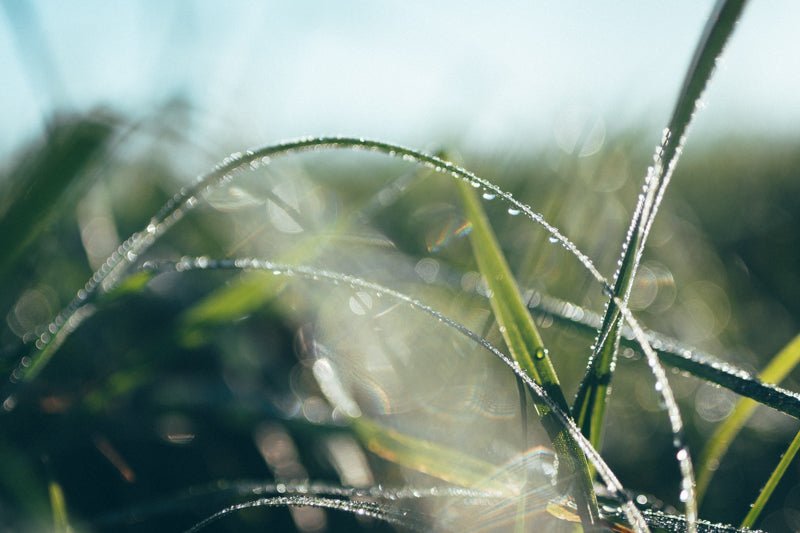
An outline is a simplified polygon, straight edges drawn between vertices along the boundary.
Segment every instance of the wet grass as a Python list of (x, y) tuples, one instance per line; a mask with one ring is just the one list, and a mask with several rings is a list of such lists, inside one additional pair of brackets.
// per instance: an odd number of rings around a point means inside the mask
[[(800, 399), (790, 378), (798, 359), (794, 341), (758, 376), (749, 370), (764, 363), (753, 353), (796, 332), (798, 321), (792, 302), (792, 246), (773, 261), (765, 260), (764, 241), (792, 239), (798, 192), (788, 178), (796, 167), (791, 147), (779, 158), (749, 149), (766, 186), (788, 189), (754, 251), (734, 248), (731, 233), (714, 243), (709, 215), (726, 208), (725, 182), (741, 168), (709, 146), (703, 154), (718, 161), (702, 180), (680, 181), (666, 194), (694, 112), (744, 2), (718, 2), (698, 46), (643, 189), (633, 180), (600, 194), (592, 185), (631, 141), (621, 138), (592, 160), (568, 160), (569, 175), (547, 180), (548, 165), (537, 161), (517, 165), (524, 178), (498, 177), (488, 157), (479, 175), (440, 157), (382, 141), (340, 137), (306, 138), (233, 154), (188, 186), (172, 147), (153, 162), (151, 148), (164, 138), (143, 134), (138, 157), (109, 142), (116, 128), (94, 117), (63, 120), (25, 154), (6, 180), (0, 222), (5, 240), (3, 305), (7, 312), (2, 363), (10, 378), (3, 389), (1, 524), (11, 528), (42, 528), (41, 513), (49, 508), (55, 530), (176, 530), (272, 528), (306, 531), (396, 528), (418, 530), (572, 529), (730, 531), (701, 517), (756, 527), (762, 511), (792, 509), (791, 503), (775, 503), (775, 490), (798, 481), (790, 466), (799, 444), (796, 436), (780, 461), (756, 460), (734, 444), (786, 448), (785, 416), (800, 417)], [(780, 413), (782, 422), (737, 436), (758, 404)], [(738, 469), (752, 481), (752, 494), (726, 490), (725, 476)], [(692, 457), (703, 446), (697, 491), (706, 505), (697, 513)], [(761, 288), (757, 277), (785, 279), (786, 293)], [(158, 186), (126, 179), (125, 171), (162, 177)], [(614, 278), (602, 274), (612, 269), (626, 219), (628, 229)], [(765, 309), (780, 317), (767, 327), (760, 321)], [(612, 397), (610, 383), (618, 362), (622, 370)], [(97, 266), (91, 260), (104, 250), (108, 258)], [(573, 406), (566, 401), (572, 386), (578, 390)], [(585, 198), (570, 205), (570, 190)], [(748, 398), (733, 408), (734, 393)], [(703, 166), (689, 160), (687, 174)]]

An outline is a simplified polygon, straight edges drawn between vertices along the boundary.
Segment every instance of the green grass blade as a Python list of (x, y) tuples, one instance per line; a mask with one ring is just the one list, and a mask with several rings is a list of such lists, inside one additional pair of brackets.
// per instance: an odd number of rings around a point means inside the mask
[(102, 153), (107, 146), (113, 130), (109, 122), (90, 119), (75, 119), (55, 124), (44, 145), (36, 148), (23, 157), (19, 166), (13, 170), (5, 181), (5, 189), (0, 192), (0, 240), (0, 274), (6, 273), (20, 257), (23, 252), (51, 222), (62, 206), (67, 195), (77, 195), (79, 188), (89, 183), (84, 178), (84, 172), (96, 156)]
[(351, 425), (357, 435), (366, 448), (380, 457), (408, 468), (459, 486), (469, 488), (478, 488), (502, 494), (508, 493), (514, 485), (519, 485), (513, 480), (496, 477), (500, 468), (492, 464), (441, 445), (422, 439), (409, 436), (395, 430), (383, 427), (363, 417), (351, 419)]
[(800, 432), (798, 432), (792, 441), (765, 485), (740, 526), (746, 528), (751, 528), (755, 523), (773, 492), (782, 478), (800, 448)]
[(261, 308), (280, 292), (281, 288), (286, 284), (287, 280), (259, 272), (251, 272), (240, 276), (230, 284), (216, 289), (186, 311), (181, 318), (180, 338), (183, 344), (189, 346), (197, 346), (206, 341), (206, 335), (203, 330), (208, 327), (220, 324), (228, 324)]
[[(664, 364), (688, 373), (698, 378), (719, 386), (800, 420), (800, 394), (764, 382), (745, 371), (718, 358), (688, 346), (677, 340), (656, 332), (645, 330), (648, 340)], [(567, 325), (587, 334), (594, 334), (600, 328), (601, 316), (574, 304), (547, 295), (539, 294), (530, 305), (531, 312), (536, 316), (550, 318), (559, 323)], [(621, 345), (641, 352), (641, 348), (632, 333), (627, 328), (623, 328), (620, 341)]]
[[(646, 177), (647, 193), (640, 198), (629, 229), (614, 287), (614, 296), (626, 303), (636, 274), (637, 267), (659, 205), (681, 152), (681, 147), (701, 96), (713, 73), (715, 64), (730, 36), (745, 4), (745, 0), (719, 0), (708, 20), (703, 34), (697, 46), (662, 142), (656, 153), (654, 166)], [(610, 301), (585, 375), (580, 385), (573, 406), (573, 414), (582, 430), (595, 447), (599, 446), (608, 388), (613, 374), (619, 341), (620, 313), (614, 302)]]
[(50, 481), (48, 490), (53, 518), (54, 533), (71, 533), (72, 529), (69, 522), (65, 499), (61, 485), (54, 481)]
[[(587, 366), (587, 371), (580, 383), (573, 403), (572, 414), (581, 430), (595, 448), (600, 448), (603, 423), (610, 383), (612, 377), (619, 344), (620, 314), (615, 304), (610, 302), (595, 344), (600, 347), (593, 353)], [(616, 284), (620, 287), (625, 282)], [(621, 280), (625, 277), (621, 276), (617, 280)], [(615, 295), (619, 293), (615, 288)]]
[[(540, 335), (521, 297), (517, 285), (498, 243), (476, 193), (469, 183), (459, 182), (458, 187), (467, 218), (473, 227), (469, 237), (479, 269), (491, 292), (490, 303), (504, 339), (513, 358), (528, 375), (543, 388), (559, 407), (568, 412), (568, 406), (553, 366)], [(591, 524), (597, 523), (599, 518), (596, 499), (593, 489), (588, 464), (577, 442), (551, 419), (553, 413), (545, 406), (536, 401), (537, 411), (559, 455), (559, 460), (564, 462), (568, 472), (577, 474), (582, 501), (579, 510), (583, 520)]]
[(664, 172), (668, 173), (674, 165), (684, 138), (703, 93), (712, 76), (718, 59), (732, 34), (746, 4), (746, 0), (718, 0), (706, 23), (703, 34), (698, 44), (683, 83), (669, 123), (669, 136), (663, 146), (661, 157), (664, 163)]
[(561, 406), (566, 409), (567, 404), (552, 363), (545, 349), (543, 341), (521, 297), (514, 277), (502, 253), (477, 196), (467, 183), (458, 183), (466, 215), (472, 227), (469, 237), (479, 269), (491, 292), (490, 302), (504, 339), (514, 360)]
[[(705, 493), (718, 464), (729, 448), (733, 440), (747, 421), (752, 415), (758, 404), (750, 398), (739, 401), (730, 415), (717, 429), (708, 442), (700, 457), (697, 490), (700, 501)], [(771, 383), (781, 383), (800, 362), (800, 335), (798, 335), (774, 357), (759, 376), (761, 380)]]

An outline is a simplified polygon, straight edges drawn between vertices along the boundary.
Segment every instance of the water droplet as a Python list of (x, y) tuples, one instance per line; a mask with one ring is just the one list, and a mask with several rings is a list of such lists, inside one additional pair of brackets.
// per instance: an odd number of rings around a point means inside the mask
[(555, 244), (555, 243), (559, 242), (559, 239), (555, 236), (552, 235), (548, 237), (548, 241), (551, 243)]
[(687, 459), (689, 455), (687, 449), (683, 448), (677, 452), (676, 456), (679, 461), (683, 461)]
[(355, 295), (350, 297), (349, 304), (350, 309), (354, 314), (363, 316), (366, 315), (373, 305), (372, 299), (369, 293), (362, 291), (358, 291)]
[(514, 216), (519, 215), (521, 211), (515, 207), (509, 207), (507, 211), (509, 215)]
[(492, 192), (484, 192), (482, 195), (482, 197), (486, 200), (493, 200), (495, 197), (496, 199), (496, 194)]
[(11, 411), (16, 407), (17, 401), (16, 397), (12, 395), (10, 395), (4, 400), (2, 405), (4, 410), (7, 411)]

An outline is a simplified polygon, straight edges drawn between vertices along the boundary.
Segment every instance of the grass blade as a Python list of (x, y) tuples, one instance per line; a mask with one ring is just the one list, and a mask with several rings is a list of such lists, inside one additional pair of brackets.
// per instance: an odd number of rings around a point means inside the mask
[(53, 518), (54, 533), (70, 533), (73, 531), (69, 523), (65, 499), (61, 485), (54, 481), (50, 481), (48, 490)]
[(388, 505), (364, 501), (353, 501), (336, 498), (299, 495), (291, 496), (278, 496), (263, 498), (236, 504), (225, 508), (215, 513), (186, 530), (186, 533), (194, 533), (205, 528), (230, 514), (246, 509), (261, 507), (287, 507), (292, 506), (313, 507), (348, 512), (359, 516), (363, 516), (387, 522), (394, 525), (409, 528), (413, 530), (420, 530), (420, 526), (412, 522), (406, 514), (394, 510)]
[[(704, 449), (699, 462), (698, 488), (698, 498), (702, 499), (719, 462), (729, 448), (733, 440), (747, 421), (751, 417), (757, 406), (756, 402), (748, 398), (739, 401), (730, 415), (717, 429)], [(798, 335), (774, 357), (759, 376), (761, 380), (771, 383), (781, 383), (788, 375), (800, 362), (800, 335)]]
[(792, 441), (765, 485), (743, 521), (741, 526), (744, 528), (751, 528), (755, 523), (767, 502), (800, 448), (800, 432), (798, 432)]
[[(780, 380), (771, 378), (767, 383), (745, 371), (718, 358), (683, 344), (677, 340), (656, 332), (645, 330), (647, 338), (663, 363), (719, 386), (800, 420), (800, 394), (769, 384)], [(574, 327), (587, 334), (596, 333), (601, 323), (600, 316), (575, 304), (542, 294), (534, 294), (528, 306), (534, 315), (551, 318), (555, 321)], [(641, 347), (631, 331), (627, 328), (622, 328), (620, 345), (642, 352)]]
[[(503, 255), (473, 187), (461, 181), (458, 185), (466, 216), (472, 225), (469, 237), (479, 269), (491, 292), (490, 303), (504, 339), (513, 358), (532, 379), (541, 386), (552, 399), (565, 411), (569, 409), (554, 368), (545, 348), (541, 337), (521, 297), (514, 277)], [(547, 421), (551, 415), (549, 409), (537, 402), (537, 410), (559, 454), (559, 459), (565, 462), (568, 473), (578, 475), (581, 501), (579, 507), (583, 521), (589, 524), (596, 524), (599, 517), (596, 499), (592, 486), (588, 465), (578, 444), (559, 428)]]
[[(627, 302), (648, 235), (672, 173), (679, 158), (686, 134), (704, 90), (713, 73), (715, 64), (730, 36), (745, 4), (745, 0), (719, 0), (707, 22), (704, 32), (697, 46), (668, 126), (654, 158), (654, 166), (649, 170), (645, 179), (646, 193), (640, 196), (626, 239), (614, 287), (614, 297)], [(608, 388), (613, 374), (619, 344), (620, 314), (615, 302), (609, 301), (586, 373), (579, 387), (573, 407), (573, 414), (582, 430), (595, 447), (599, 446)]]
[(3, 253), (0, 257), (0, 274), (5, 274), (19, 258), (22, 253), (51, 222), (63, 204), (65, 196), (77, 194), (77, 189), (89, 183), (83, 177), (86, 169), (97, 155), (101, 154), (108, 145), (113, 129), (108, 121), (89, 118), (68, 120), (55, 124), (44, 145), (35, 149), (25, 156), (18, 167), (11, 172), (9, 179), (4, 180), (6, 188), (2, 192), (0, 204), (0, 249)]
[(368, 450), (385, 459), (403, 466), (429, 475), (461, 487), (478, 488), (501, 494), (506, 494), (519, 484), (510, 479), (496, 478), (500, 467), (438, 444), (406, 435), (396, 430), (385, 428), (361, 416), (350, 422), (353, 429)]

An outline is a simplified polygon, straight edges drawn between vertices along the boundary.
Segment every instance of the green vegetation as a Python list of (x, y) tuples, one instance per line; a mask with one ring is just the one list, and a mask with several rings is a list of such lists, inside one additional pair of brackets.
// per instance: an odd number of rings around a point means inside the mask
[[(101, 531), (297, 530), (736, 531), (718, 522), (781, 530), (797, 526), (800, 475), (791, 463), (800, 445), (796, 368), (800, 355), (797, 270), (800, 185), (795, 176), (800, 160), (795, 139), (701, 143), (677, 165), (696, 106), (745, 3), (721, 0), (709, 18), (643, 188), (636, 178), (651, 149), (636, 131), (609, 139), (598, 154), (544, 153), (505, 163), (483, 153), (462, 165), (391, 143), (344, 137), (306, 138), (233, 154), (188, 186), (180, 154), (189, 148), (151, 124), (125, 130), (124, 120), (101, 114), (54, 120), (44, 138), (21, 151), (0, 183), (4, 327), (0, 337), (0, 369), (10, 377), (0, 396), (0, 527), (14, 530)], [(693, 453), (700, 448), (698, 479), (695, 487)], [(769, 363), (762, 356), (786, 345)], [(765, 367), (758, 377), (743, 369)]]

